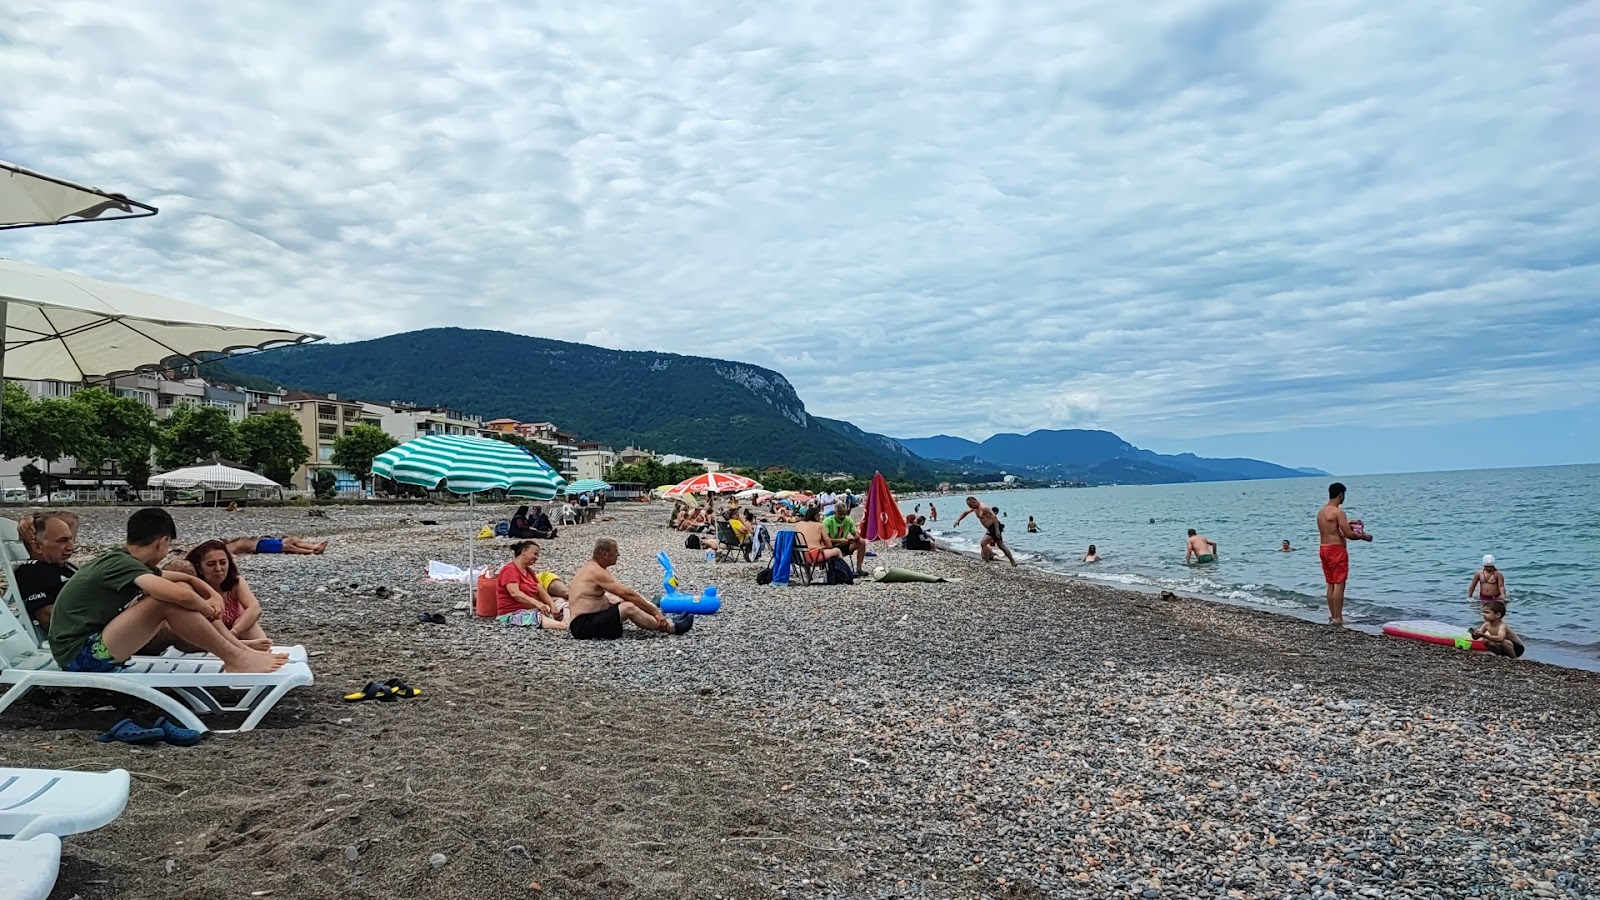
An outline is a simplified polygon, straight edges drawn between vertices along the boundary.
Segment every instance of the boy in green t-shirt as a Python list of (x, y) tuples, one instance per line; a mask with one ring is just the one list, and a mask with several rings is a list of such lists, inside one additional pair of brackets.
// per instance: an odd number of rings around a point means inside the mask
[(850, 517), (848, 507), (842, 494), (829, 514), (821, 522), (832, 543), (846, 555), (854, 554), (856, 576), (864, 575), (864, 562), (867, 543), (857, 532), (856, 525)]
[(225, 672), (266, 673), (283, 666), (286, 656), (269, 652), (270, 646), (251, 646), (238, 639), (222, 623), (223, 600), (218, 593), (198, 577), (159, 570), (155, 566), (168, 555), (176, 533), (175, 524), (166, 510), (151, 508), (136, 511), (128, 521), (126, 546), (106, 552), (79, 569), (61, 588), (52, 613), (49, 640), (52, 654), (61, 670), (73, 672), (115, 672), (164, 628), (179, 638), (221, 658)]

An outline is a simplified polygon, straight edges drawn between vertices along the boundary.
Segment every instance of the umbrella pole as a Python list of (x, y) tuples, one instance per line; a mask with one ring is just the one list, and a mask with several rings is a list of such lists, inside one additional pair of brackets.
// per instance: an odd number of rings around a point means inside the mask
[(476, 583), (473, 573), (475, 562), (475, 544), (478, 527), (476, 523), (475, 510), (475, 494), (469, 494), (469, 517), (471, 521), (469, 533), (469, 562), (466, 580), (468, 587), (468, 612), (469, 618), (475, 617)]

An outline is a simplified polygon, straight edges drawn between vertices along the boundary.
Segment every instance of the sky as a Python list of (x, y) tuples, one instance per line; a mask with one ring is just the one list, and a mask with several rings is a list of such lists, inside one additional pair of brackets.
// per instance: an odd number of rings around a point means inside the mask
[(812, 411), (897, 436), (1105, 427), (1151, 449), (1253, 456), (1343, 473), (1600, 461), (1600, 316), (1600, 0), (1348, 2), (832, 2), (682, 4), (492, 0), (358, 4), (52, 1), (0, 19), (0, 158), (161, 206), (152, 220), (0, 232), (0, 255), (77, 271), (351, 341), (440, 324), (492, 328), (613, 347), (732, 358), (783, 372)]

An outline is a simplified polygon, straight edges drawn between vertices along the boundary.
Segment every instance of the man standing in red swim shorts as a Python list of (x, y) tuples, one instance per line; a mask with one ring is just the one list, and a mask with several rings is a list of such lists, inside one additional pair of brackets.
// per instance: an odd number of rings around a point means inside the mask
[(1320, 540), (1319, 554), (1327, 588), (1327, 601), (1331, 625), (1344, 625), (1342, 614), (1349, 564), (1346, 540), (1372, 540), (1373, 536), (1365, 532), (1359, 521), (1351, 523), (1342, 508), (1346, 490), (1342, 483), (1335, 482), (1328, 487), (1329, 501), (1318, 511), (1317, 522)]

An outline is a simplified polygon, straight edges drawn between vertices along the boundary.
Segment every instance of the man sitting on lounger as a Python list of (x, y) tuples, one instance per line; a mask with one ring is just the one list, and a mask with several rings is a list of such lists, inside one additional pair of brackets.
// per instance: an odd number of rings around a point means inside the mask
[(235, 556), (253, 554), (277, 554), (310, 555), (324, 553), (328, 545), (328, 541), (316, 542), (293, 536), (258, 536), (226, 539), (227, 552)]
[(569, 631), (573, 638), (583, 640), (609, 640), (619, 638), (623, 635), (623, 619), (631, 622), (640, 629), (670, 634), (682, 634), (690, 629), (693, 619), (688, 616), (666, 616), (652, 603), (619, 581), (609, 569), (620, 559), (617, 541), (604, 537), (596, 542), (591, 559), (574, 574), (569, 587), (570, 620)]
[(14, 573), (17, 590), (28, 616), (42, 628), (48, 629), (53, 608), (62, 586), (76, 571), (69, 561), (76, 548), (78, 517), (71, 512), (49, 510), (25, 515), (18, 525), (19, 535), (32, 558), (17, 565)]
[(224, 672), (267, 673), (284, 665), (286, 656), (248, 646), (222, 624), (223, 598), (201, 578), (176, 572), (163, 573), (155, 567), (167, 556), (177, 532), (171, 516), (163, 509), (149, 508), (137, 511), (128, 519), (126, 546), (106, 552), (80, 568), (62, 588), (52, 614), (49, 641), (53, 657), (63, 671), (95, 673), (116, 672), (164, 627), (177, 637), (221, 658)]

